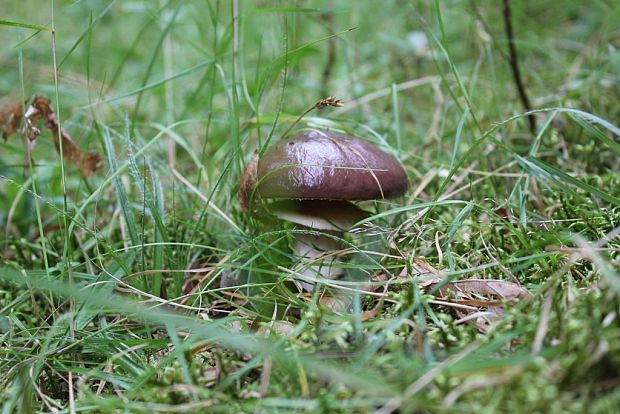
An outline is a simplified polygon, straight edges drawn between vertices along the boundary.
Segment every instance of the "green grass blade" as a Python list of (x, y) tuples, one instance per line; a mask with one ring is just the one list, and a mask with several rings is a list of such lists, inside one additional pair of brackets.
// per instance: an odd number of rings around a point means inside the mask
[(588, 194), (592, 194), (602, 199), (615, 206), (620, 206), (620, 198), (614, 196), (608, 193), (590, 185), (578, 179), (577, 179), (563, 171), (539, 159), (532, 157), (527, 157), (527, 160), (548, 173), (558, 178), (563, 181), (583, 190)]
[(122, 182), (118, 174), (119, 170), (113, 144), (109, 133), (106, 128), (101, 128), (99, 131), (103, 139), (110, 169), (113, 175), (112, 179), (114, 183), (119, 203), (128, 228), (129, 237), (132, 245), (136, 246), (140, 244), (140, 240), (138, 233), (135, 217), (127, 196)]
[(53, 30), (49, 27), (47, 26), (25, 23), (19, 22), (0, 18), (0, 25), (29, 29), (34, 30), (51, 32)]

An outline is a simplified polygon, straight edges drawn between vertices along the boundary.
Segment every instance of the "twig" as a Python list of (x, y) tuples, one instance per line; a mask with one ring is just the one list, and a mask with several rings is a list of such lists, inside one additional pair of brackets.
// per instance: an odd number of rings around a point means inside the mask
[[(514, 34), (511, 21), (511, 12), (509, 2), (509, 0), (503, 0), (503, 15), (506, 34), (508, 39), (509, 53), (509, 61), (512, 71), (513, 76), (518, 92), (521, 101), (525, 111), (529, 111), (532, 109), (522, 79), (519, 67), (517, 52), (514, 39)], [(530, 114), (528, 117), (529, 123), (529, 128), (532, 134), (536, 135), (537, 128), (536, 127), (536, 120), (534, 114)]]

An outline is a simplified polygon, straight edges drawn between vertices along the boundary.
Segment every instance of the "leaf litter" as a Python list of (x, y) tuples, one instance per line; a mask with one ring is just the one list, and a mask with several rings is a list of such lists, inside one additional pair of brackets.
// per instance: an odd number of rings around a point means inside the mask
[[(494, 279), (484, 279), (474, 278), (459, 280), (449, 280), (443, 272), (435, 268), (421, 258), (414, 258), (409, 271), (406, 266), (396, 278), (402, 281), (409, 281), (413, 279), (418, 286), (428, 292), (437, 291), (437, 298), (444, 305), (449, 306), (458, 318), (457, 323), (462, 323), (466, 322), (473, 325), (480, 331), (484, 333), (488, 332), (494, 324), (500, 321), (505, 315), (507, 306), (513, 305), (531, 295), (529, 291), (516, 282)], [(382, 272), (373, 277), (372, 282), (388, 282), (387, 277)], [(377, 289), (381, 285), (374, 285), (373, 290)]]

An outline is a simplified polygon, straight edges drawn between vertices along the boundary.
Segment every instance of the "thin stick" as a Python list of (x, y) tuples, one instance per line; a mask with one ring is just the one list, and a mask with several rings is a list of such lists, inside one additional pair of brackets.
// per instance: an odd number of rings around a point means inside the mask
[[(506, 34), (508, 39), (509, 53), (509, 61), (512, 71), (513, 76), (521, 102), (526, 112), (532, 110), (522, 79), (519, 67), (517, 53), (514, 38), (514, 34), (511, 21), (511, 12), (509, 2), (509, 0), (503, 0), (503, 15)], [(529, 123), (529, 128), (532, 134), (536, 135), (537, 128), (536, 127), (536, 120), (534, 114), (530, 114), (528, 117)]]

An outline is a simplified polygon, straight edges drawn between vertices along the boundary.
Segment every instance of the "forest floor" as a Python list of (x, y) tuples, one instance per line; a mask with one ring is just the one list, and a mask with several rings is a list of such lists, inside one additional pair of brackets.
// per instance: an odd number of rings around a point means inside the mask
[[(479, 412), (610, 413), (620, 407), (620, 3), (616, 1), (512, 2), (509, 17), (501, 2), (391, 1), (117, 1), (33, 2), (2, 0), (0, 31), (0, 131), (6, 135), (0, 146), (0, 401), (2, 413), (305, 412), (342, 413)], [(348, 280), (325, 280), (308, 293), (299, 287), (306, 266), (291, 251), (293, 237), (308, 230), (243, 212), (236, 194), (239, 180), (253, 153), (271, 147), (291, 126), (293, 131), (314, 128), (342, 131), (377, 145), (401, 161), (410, 180), (410, 190), (401, 198), (358, 203), (371, 216), (343, 238), (340, 256)], [(345, 105), (312, 110), (295, 124), (297, 118), (323, 98), (341, 98)]]

